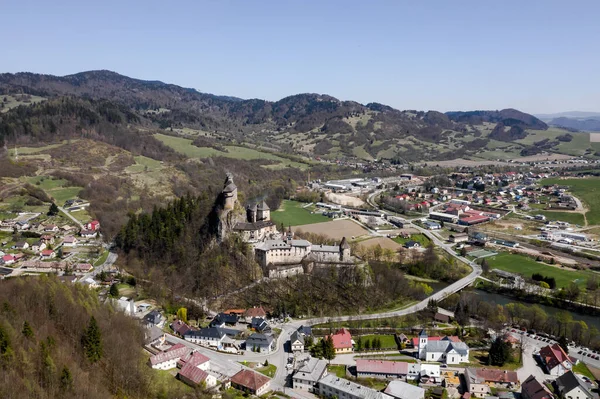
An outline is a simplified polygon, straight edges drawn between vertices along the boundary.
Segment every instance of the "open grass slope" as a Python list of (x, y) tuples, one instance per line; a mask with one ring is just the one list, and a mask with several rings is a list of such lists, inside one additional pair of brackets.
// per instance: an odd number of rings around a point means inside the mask
[(501, 253), (495, 256), (486, 258), (489, 264), (492, 269), (498, 269), (522, 275), (528, 277), (535, 273), (539, 273), (545, 276), (552, 277), (556, 279), (557, 288), (567, 287), (571, 282), (575, 282), (579, 286), (584, 287), (587, 280), (594, 272), (584, 271), (580, 271), (566, 270), (559, 267), (545, 264), (541, 262), (537, 262), (531, 258), (521, 255), (506, 253)]
[(238, 159), (249, 160), (255, 160), (262, 159), (276, 162), (276, 165), (266, 165), (270, 168), (277, 167), (281, 168), (286, 167), (293, 167), (303, 169), (307, 168), (308, 165), (281, 157), (274, 154), (245, 147), (235, 146), (225, 146), (226, 152), (209, 147), (197, 147), (192, 144), (193, 140), (180, 137), (171, 136), (160, 134), (155, 134), (154, 137), (178, 152), (183, 154), (190, 158), (208, 158), (214, 156), (219, 156)]
[(545, 215), (548, 220), (553, 221), (561, 221), (570, 223), (570, 224), (583, 226), (585, 224), (584, 215), (580, 213), (572, 212), (548, 211), (536, 211), (535, 214), (540, 214)]
[(330, 220), (329, 218), (317, 213), (312, 213), (308, 210), (301, 207), (306, 204), (300, 202), (288, 200), (283, 200), (281, 207), (277, 210), (271, 212), (271, 218), (278, 226), (282, 224), (285, 226), (295, 226), (326, 222)]
[(556, 178), (540, 180), (540, 184), (547, 185), (551, 185), (555, 184), (563, 186), (568, 186), (571, 193), (580, 199), (588, 209), (586, 216), (588, 224), (593, 225), (600, 225), (600, 178), (594, 178), (570, 179), (562, 179)]

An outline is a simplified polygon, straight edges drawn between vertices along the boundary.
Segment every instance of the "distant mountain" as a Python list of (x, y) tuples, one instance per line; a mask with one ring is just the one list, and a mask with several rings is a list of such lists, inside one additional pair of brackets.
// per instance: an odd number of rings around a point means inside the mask
[(553, 119), (562, 117), (578, 119), (595, 118), (600, 118), (600, 112), (595, 112), (573, 111), (564, 112), (547, 114), (536, 114), (535, 116), (540, 119), (547, 122)]
[[(320, 156), (333, 159), (353, 157), (413, 161), (425, 159), (450, 159), (486, 150), (489, 139), (511, 142), (527, 137), (529, 130), (545, 130), (548, 126), (536, 117), (513, 109), (494, 111), (450, 112), (445, 114), (435, 111), (401, 111), (382, 104), (372, 103), (364, 105), (353, 101), (343, 101), (327, 95), (310, 93), (293, 95), (274, 102), (257, 99), (244, 100), (234, 97), (218, 96), (158, 81), (148, 81), (130, 78), (111, 71), (100, 70), (79, 73), (62, 77), (29, 73), (0, 74), (0, 94), (29, 94), (51, 99), (71, 97), (114, 103), (100, 103), (101, 108), (118, 109), (123, 116), (126, 110), (137, 117), (118, 118), (123, 125), (127, 119), (127, 128), (134, 128), (136, 124), (142, 124), (145, 131), (150, 127), (175, 133), (194, 131), (202, 133), (208, 139), (261, 145), (275, 151)], [(4, 130), (28, 131), (19, 127), (5, 125)], [(14, 113), (16, 109), (4, 114)]]
[(554, 126), (580, 131), (600, 132), (600, 116), (596, 117), (591, 117), (578, 119), (566, 117), (560, 117), (552, 119), (548, 123)]

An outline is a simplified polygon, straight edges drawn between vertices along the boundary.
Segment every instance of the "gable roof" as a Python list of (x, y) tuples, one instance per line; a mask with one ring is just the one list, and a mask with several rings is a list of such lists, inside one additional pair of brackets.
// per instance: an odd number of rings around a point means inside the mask
[(305, 341), (304, 342), (304, 337), (299, 331), (294, 331), (291, 335), (290, 337), (290, 341), (292, 344), (297, 341), (304, 345)]
[(231, 379), (231, 382), (238, 385), (246, 388), (252, 391), (256, 391), (262, 387), (270, 382), (269, 378), (261, 374), (248, 370), (244, 369), (235, 374)]
[(555, 343), (556, 344), (546, 346), (541, 349), (540, 350), (539, 354), (549, 370), (553, 369), (566, 361), (570, 362), (570, 358), (568, 356), (559, 344)]
[(561, 376), (556, 379), (556, 383), (559, 391), (563, 394), (570, 392), (574, 389), (579, 388), (590, 398), (594, 397), (587, 387), (585, 383), (576, 375), (572, 371), (568, 371)]
[(271, 346), (274, 340), (273, 336), (259, 333), (252, 333), (254, 334), (250, 335), (246, 341), (246, 346), (248, 347), (255, 346)]
[(196, 351), (187, 354), (181, 357), (177, 364), (180, 368), (185, 365), (190, 365), (196, 367), (211, 360), (208, 357)]
[(150, 361), (151, 365), (156, 365), (168, 361), (175, 359), (179, 359), (189, 353), (192, 350), (182, 344), (176, 344), (165, 352), (159, 353), (150, 357)]
[(227, 335), (223, 329), (215, 327), (202, 328), (202, 329), (198, 331), (189, 331), (185, 333), (185, 337), (194, 337), (211, 338), (221, 340)]
[(302, 325), (304, 326), (299, 327), (297, 331), (304, 335), (312, 335), (312, 327), (310, 326), (306, 326)]
[(551, 399), (552, 395), (548, 389), (542, 384), (532, 375), (522, 383), (522, 393), (526, 395), (526, 398), (531, 399)]
[(200, 384), (202, 382), (208, 377), (208, 373), (193, 365), (188, 363), (183, 366), (179, 372), (179, 375), (196, 384)]
[(263, 307), (259, 306), (260, 307), (253, 307), (246, 310), (245, 315), (245, 316), (249, 318), (252, 317), (266, 317), (266, 313)]
[(517, 373), (514, 371), (498, 370), (494, 369), (478, 368), (469, 368), (471, 367), (465, 369), (465, 378), (470, 380), (472, 384), (473, 383), (483, 383), (487, 382), (500, 383), (507, 383), (518, 384), (519, 382)]
[(357, 359), (356, 362), (356, 369), (358, 373), (378, 374), (393, 375), (404, 375), (408, 374), (408, 363), (406, 362), (383, 361), (379, 360)]
[[(352, 337), (348, 329), (343, 328), (335, 332), (331, 337), (333, 341), (334, 347), (336, 349), (341, 349), (352, 348)], [(330, 336), (328, 335), (324, 338), (326, 339)]]
[(423, 398), (425, 393), (425, 389), (399, 380), (394, 380), (396, 381), (391, 381), (383, 392), (396, 398), (405, 399), (419, 398)]

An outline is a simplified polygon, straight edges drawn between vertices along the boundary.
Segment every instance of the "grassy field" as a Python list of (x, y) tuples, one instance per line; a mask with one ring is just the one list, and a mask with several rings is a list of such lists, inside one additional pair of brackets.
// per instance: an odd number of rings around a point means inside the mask
[(161, 162), (144, 156), (135, 156), (134, 159), (136, 163), (126, 168), (126, 171), (130, 173), (148, 172), (152, 172), (158, 170), (162, 168)]
[(381, 342), (381, 349), (397, 349), (398, 347), (396, 343), (393, 335), (364, 335), (366, 336), (361, 336), (361, 338), (364, 348), (364, 344), (368, 339), (371, 343), (372, 347), (372, 343), (375, 338), (379, 338)]
[(519, 358), (519, 353), (518, 355), (517, 350), (513, 350), (512, 357), (512, 361), (507, 363), (500, 367), (496, 366), (492, 366), (487, 364), (488, 356), (488, 351), (477, 351), (471, 350), (469, 353), (469, 360), (470, 364), (467, 366), (476, 367), (482, 367), (499, 369), (508, 370), (516, 370), (522, 367), (522, 363)]
[(596, 379), (585, 363), (581, 362), (580, 361), (577, 365), (573, 366), (572, 371), (579, 374), (583, 375), (589, 378), (593, 381)]
[(306, 209), (301, 207), (306, 204), (300, 202), (288, 200), (284, 200), (279, 210), (271, 212), (271, 218), (278, 226), (282, 224), (285, 226), (296, 226), (330, 221), (329, 218), (320, 214), (313, 214)]
[(555, 178), (551, 179), (542, 179), (539, 184), (546, 185), (557, 184), (563, 186), (568, 186), (573, 195), (574, 195), (584, 202), (586, 206), (589, 210), (586, 214), (588, 224), (595, 225), (600, 224), (600, 178), (570, 179), (560, 179)]
[(413, 241), (417, 242), (423, 247), (424, 247), (428, 246), (430, 242), (429, 238), (424, 235), (420, 233), (418, 234), (409, 235), (411, 236), (408, 238), (404, 238), (400, 236), (393, 238), (393, 242), (394, 241), (399, 244), (403, 245), (407, 242), (412, 240)]
[(269, 165), (266, 167), (291, 167), (304, 169), (309, 166), (303, 163), (292, 161), (268, 152), (264, 152), (249, 148), (237, 146), (225, 146), (227, 152), (220, 151), (214, 148), (208, 147), (197, 147), (191, 144), (194, 140), (160, 134), (156, 134), (153, 136), (168, 146), (172, 148), (176, 151), (185, 155), (191, 158), (207, 158), (213, 156), (221, 156), (231, 158), (247, 160), (252, 160), (263, 159), (277, 162), (277, 165)]
[[(64, 145), (68, 142), (66, 140), (60, 143), (50, 144), (45, 146), (35, 147), (17, 147), (17, 151), (19, 155), (23, 155), (36, 154), (43, 151), (59, 147)], [(13, 148), (8, 150), (11, 157), (15, 155), (15, 149)], [(71, 140), (72, 143), (77, 140)]]
[(29, 98), (25, 99), (22, 94), (15, 95), (11, 95), (5, 94), (0, 96), (0, 100), (4, 105), (2, 109), (0, 109), (0, 113), (6, 112), (13, 108), (15, 108), (21, 105), (29, 105), (41, 102), (46, 100), (46, 98), (33, 95), (29, 95)]
[(585, 222), (583, 214), (570, 212), (550, 211), (536, 211), (535, 214), (540, 214), (545, 215), (548, 220), (553, 221), (560, 221), (567, 222), (571, 224), (583, 226)]
[(94, 266), (99, 266), (103, 264), (106, 260), (109, 254), (109, 251), (107, 250), (106, 249), (94, 263)]
[(118, 283), (117, 287), (119, 291), (119, 296), (122, 297), (124, 296), (130, 298), (134, 296), (136, 291), (135, 288), (128, 284), (124, 283)]
[(168, 370), (160, 370), (152, 369), (152, 386), (155, 391), (164, 393), (166, 398), (167, 393), (172, 394), (176, 392), (183, 394), (192, 394), (195, 390), (189, 386), (176, 378), (172, 372)]
[(334, 374), (338, 377), (342, 378), (346, 378), (346, 366), (344, 365), (328, 365), (327, 368), (329, 372), (330, 373)]
[(568, 286), (571, 282), (575, 282), (580, 286), (585, 286), (585, 283), (592, 272), (582, 271), (576, 271), (566, 270), (539, 262), (525, 256), (521, 255), (505, 253), (501, 253), (495, 256), (486, 258), (491, 268), (494, 268), (514, 273), (520, 274), (529, 278), (534, 273), (540, 273), (545, 276), (554, 277), (558, 288), (564, 287)]
[(81, 187), (68, 187), (68, 181), (64, 179), (57, 179), (47, 176), (36, 176), (27, 179), (27, 182), (44, 190), (47, 194), (53, 198), (58, 206), (62, 206), (66, 200), (76, 198), (82, 189)]
[(257, 368), (256, 371), (269, 377), (272, 378), (275, 376), (277, 369), (277, 367), (271, 364), (269, 364), (269, 365), (265, 367)]

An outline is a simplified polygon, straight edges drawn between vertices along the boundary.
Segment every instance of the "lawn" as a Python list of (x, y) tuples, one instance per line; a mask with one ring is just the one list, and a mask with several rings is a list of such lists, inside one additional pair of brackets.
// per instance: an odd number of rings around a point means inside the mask
[(553, 221), (561, 221), (570, 223), (570, 224), (583, 226), (585, 222), (583, 214), (571, 212), (549, 211), (536, 211), (535, 214), (540, 214), (545, 215), (548, 220)]
[(64, 179), (57, 179), (52, 177), (46, 176), (36, 176), (26, 179), (29, 183), (38, 187), (46, 191), (49, 190), (56, 189), (63, 186), (68, 185), (68, 181)]
[(551, 185), (555, 184), (569, 187), (570, 192), (584, 202), (589, 210), (586, 214), (588, 224), (593, 225), (600, 225), (600, 178), (593, 177), (595, 178), (573, 179), (560, 179), (556, 178), (550, 179), (543, 179), (538, 183), (542, 185)]
[(278, 226), (282, 224), (285, 226), (295, 226), (318, 223), (330, 221), (331, 220), (327, 217), (317, 213), (312, 213), (308, 210), (301, 207), (306, 204), (300, 202), (288, 200), (284, 200), (278, 210), (271, 212), (271, 218)]
[(338, 377), (342, 378), (346, 378), (346, 366), (344, 365), (331, 365), (331, 364), (327, 366), (328, 372), (334, 374)]
[(579, 374), (583, 375), (589, 378), (593, 381), (596, 379), (585, 363), (581, 362), (580, 361), (577, 365), (573, 366), (572, 371)]
[(396, 343), (393, 335), (364, 335), (366, 336), (361, 336), (361, 340), (363, 344), (363, 348), (365, 346), (364, 345), (367, 340), (371, 342), (372, 347), (372, 343), (375, 338), (379, 338), (381, 342), (381, 349), (397, 349), (398, 347)]
[(63, 188), (60, 188), (52, 190), (46, 191), (49, 195), (53, 197), (58, 206), (63, 206), (66, 200), (75, 198), (78, 196), (82, 189), (81, 187), (67, 187)]
[(580, 286), (584, 286), (587, 279), (591, 274), (591, 272), (583, 271), (574, 271), (562, 269), (558, 267), (551, 266), (522, 255), (505, 253), (501, 253), (495, 256), (486, 258), (491, 268), (494, 268), (514, 273), (520, 274), (526, 277), (530, 277), (534, 273), (540, 273), (545, 276), (554, 277), (558, 288), (565, 287), (574, 281)]
[[(309, 165), (302, 163), (293, 161), (276, 155), (269, 152), (265, 152), (245, 147), (235, 146), (225, 146), (226, 152), (209, 147), (197, 147), (192, 144), (193, 140), (184, 138), (171, 136), (160, 134), (155, 134), (154, 137), (162, 142), (176, 151), (185, 155), (191, 158), (206, 158), (214, 156), (220, 156), (237, 159), (250, 160), (262, 159), (276, 161), (281, 168), (286, 166), (304, 169)], [(274, 165), (267, 165), (273, 169)]]
[(392, 239), (397, 243), (403, 245), (407, 242), (412, 240), (413, 241), (418, 242), (421, 246), (422, 247), (426, 247), (428, 246), (430, 242), (429, 238), (424, 235), (420, 233), (418, 234), (409, 235), (411, 236), (408, 238), (404, 238), (400, 236), (396, 236), (398, 237)]
[(265, 367), (257, 368), (256, 371), (267, 376), (271, 378), (274, 378), (275, 375), (277, 370), (277, 367), (271, 364), (269, 364), (269, 365)]
[(124, 283), (118, 283), (117, 287), (119, 291), (119, 297), (126, 297), (130, 298), (134, 296), (136, 291), (135, 292), (135, 288), (128, 284)]
[(162, 168), (161, 162), (144, 156), (134, 156), (135, 164), (130, 166), (126, 168), (126, 172), (133, 173), (148, 172), (152, 172), (158, 170)]
[(95, 268), (97, 266), (98, 266), (102, 265), (106, 260), (109, 254), (109, 251), (107, 250), (106, 249), (94, 263)]
[(493, 368), (507, 370), (516, 370), (522, 367), (522, 361), (520, 361), (519, 357), (518, 349), (514, 349), (512, 355), (512, 361), (504, 364), (503, 366), (492, 366), (487, 364), (488, 356), (488, 351), (477, 351), (471, 350), (469, 353), (469, 360), (470, 364), (467, 366), (474, 367), (480, 367)]
[[(151, 381), (152, 390), (155, 392), (164, 394), (164, 398), (168, 395), (187, 395), (193, 393), (194, 389), (176, 378), (171, 371), (165, 370), (160, 370), (152, 369), (151, 372), (152, 376)], [(163, 397), (161, 394), (157, 397)]]

